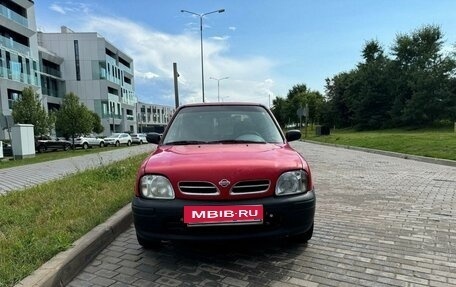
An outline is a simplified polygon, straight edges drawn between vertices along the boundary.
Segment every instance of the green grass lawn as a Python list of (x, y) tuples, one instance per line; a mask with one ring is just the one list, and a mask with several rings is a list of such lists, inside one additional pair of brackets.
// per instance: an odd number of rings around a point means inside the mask
[(309, 129), (306, 139), (303, 132), (303, 139), (335, 144), (362, 147), (422, 156), (445, 159), (456, 160), (456, 134), (453, 128), (448, 127), (446, 128), (410, 130), (412, 131), (394, 129), (388, 130), (357, 132), (353, 130), (331, 130), (331, 135), (327, 136), (316, 136), (314, 131)]
[(133, 194), (136, 171), (147, 153), (145, 153), (102, 168), (82, 172), (53, 182), (47, 183), (21, 191), (10, 193), (4, 196), (0, 196), (0, 287), (12, 286), (27, 276), (58, 253), (66, 249), (75, 241), (130, 202)]
[(32, 158), (28, 158), (15, 160), (6, 160), (0, 161), (0, 169), (30, 164), (48, 161), (71, 157), (80, 156), (92, 153), (97, 153), (110, 150), (122, 148), (126, 148), (126, 146), (117, 147), (111, 146), (100, 148), (96, 147), (90, 148), (86, 150), (79, 148), (73, 150), (65, 151), (60, 150), (56, 151), (52, 151), (41, 153), (36, 153), (36, 156)]

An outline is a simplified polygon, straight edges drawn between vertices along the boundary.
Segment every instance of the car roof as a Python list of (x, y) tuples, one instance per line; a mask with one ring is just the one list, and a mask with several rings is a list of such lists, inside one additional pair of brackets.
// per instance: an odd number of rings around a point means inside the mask
[(259, 106), (267, 108), (263, 104), (251, 102), (211, 102), (209, 103), (198, 103), (186, 104), (178, 107), (181, 108), (187, 107), (202, 106)]

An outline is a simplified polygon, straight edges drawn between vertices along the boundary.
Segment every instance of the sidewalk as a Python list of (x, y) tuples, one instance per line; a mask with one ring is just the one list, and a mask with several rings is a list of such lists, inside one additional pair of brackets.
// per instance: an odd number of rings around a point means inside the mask
[(146, 152), (150, 152), (155, 149), (156, 145), (150, 144), (143, 144), (145, 145), (132, 146), (128, 148), (123, 148), (104, 152), (100, 149), (101, 152), (87, 155), (74, 157), (39, 163), (3, 169), (0, 169), (0, 196), (10, 192), (22, 189), (43, 183), (49, 181), (58, 179), (77, 172), (102, 166), (139, 154)]

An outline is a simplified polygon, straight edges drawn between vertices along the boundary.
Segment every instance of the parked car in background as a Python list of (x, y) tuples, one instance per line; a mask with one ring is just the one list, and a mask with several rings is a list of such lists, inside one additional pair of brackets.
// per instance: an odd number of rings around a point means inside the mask
[(135, 195), (132, 201), (132, 209), (136, 233), (139, 244), (145, 248), (158, 247), (161, 240), (228, 240), (251, 239), (259, 240), (272, 237), (288, 237), (301, 242), (306, 242), (311, 239), (313, 232), (316, 198), (309, 165), (303, 157), (289, 145), (290, 141), (299, 140), (301, 136), (300, 130), (293, 130), (283, 133), (270, 110), (261, 104), (235, 103), (211, 103), (181, 106), (177, 109), (164, 134), (147, 133), (147, 141), (158, 145), (157, 149), (143, 162), (136, 175)]
[(12, 147), (11, 143), (7, 142), (3, 142), (2, 147), (3, 156), (6, 157), (8, 157), (13, 156)]
[(103, 147), (105, 146), (105, 142), (104, 139), (96, 137), (97, 136), (91, 135), (81, 135), (74, 139), (74, 146), (77, 147), (82, 147), (83, 149), (87, 149), (90, 147), (96, 146)]
[(47, 151), (58, 150), (62, 150), (66, 151), (72, 148), (72, 144), (70, 141), (60, 138), (55, 138), (48, 136), (37, 136), (39, 137), (35, 137), (35, 150), (40, 153)]
[(146, 134), (142, 133), (139, 133), (135, 134), (131, 134), (132, 142), (134, 144), (140, 144), (147, 143)]
[(113, 145), (118, 147), (119, 146), (123, 144), (130, 146), (132, 142), (132, 139), (130, 135), (126, 133), (113, 133), (111, 136), (104, 138), (104, 141), (105, 145)]

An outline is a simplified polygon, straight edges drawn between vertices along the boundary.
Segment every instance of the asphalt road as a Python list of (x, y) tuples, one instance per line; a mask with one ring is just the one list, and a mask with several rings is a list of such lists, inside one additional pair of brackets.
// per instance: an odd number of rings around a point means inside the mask
[(284, 240), (236, 244), (215, 244), (207, 245), (167, 243), (159, 251), (147, 251), (138, 246), (133, 226), (121, 235), (72, 281), (68, 286), (301, 286), (456, 286), (456, 168), (351, 150), (308, 143), (298, 142), (292, 145), (305, 156), (310, 163), (317, 192), (317, 209), (314, 236), (306, 245), (294, 244)]

